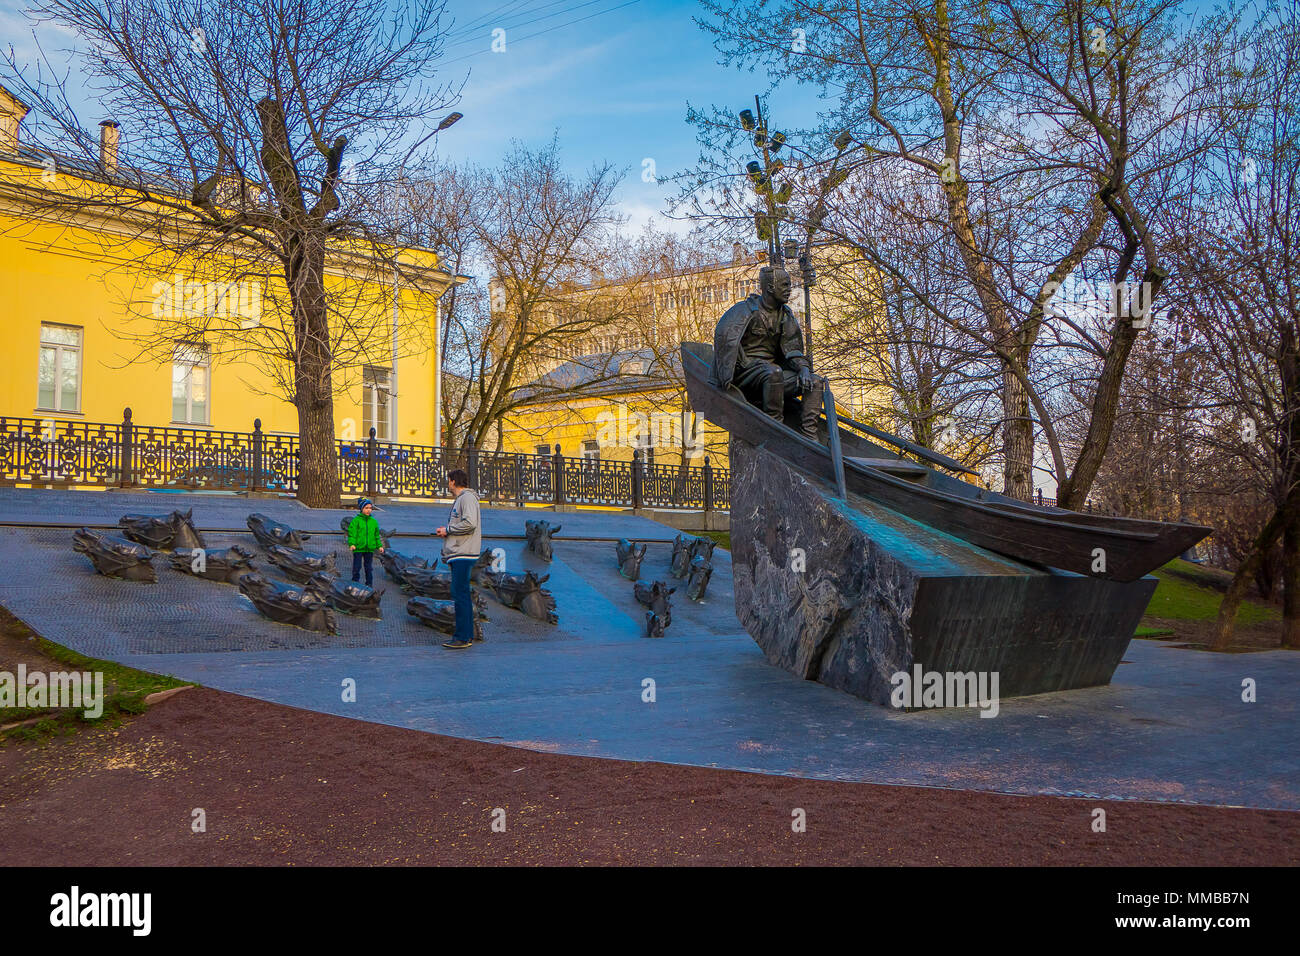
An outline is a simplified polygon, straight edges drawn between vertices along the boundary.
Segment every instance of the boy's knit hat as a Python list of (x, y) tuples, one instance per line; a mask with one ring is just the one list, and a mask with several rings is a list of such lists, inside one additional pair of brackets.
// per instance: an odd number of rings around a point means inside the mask
[(363, 497), (358, 500), (357, 506), (357, 510), (359, 511), (363, 510), (366, 505), (372, 505), (373, 503), (370, 498)]

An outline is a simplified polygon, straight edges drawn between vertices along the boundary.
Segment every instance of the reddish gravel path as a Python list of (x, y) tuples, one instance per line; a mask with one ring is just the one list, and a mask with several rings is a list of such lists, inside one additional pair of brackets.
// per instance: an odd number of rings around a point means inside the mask
[[(10, 743), (0, 750), (0, 858), (7, 864), (601, 864), (1300, 865), (1300, 813), (1014, 796), (812, 781), (649, 763), (631, 763), (536, 753), (312, 713), (206, 689), (193, 689), (176, 696), (114, 730), (103, 728), (40, 744)], [(1091, 811), (1105, 807), (1108, 833), (1093, 833)], [(207, 833), (191, 833), (192, 810), (206, 811)], [(807, 832), (791, 832), (792, 809), (806, 810)], [(506, 832), (492, 832), (492, 811), (505, 809)]]

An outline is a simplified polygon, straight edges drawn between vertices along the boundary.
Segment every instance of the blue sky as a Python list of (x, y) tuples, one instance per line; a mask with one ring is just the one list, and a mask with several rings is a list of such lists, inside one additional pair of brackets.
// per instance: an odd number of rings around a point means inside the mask
[[(710, 38), (692, 19), (707, 14), (695, 0), (448, 0), (447, 10), (454, 20), (443, 60), (442, 80), (469, 78), (457, 108), (465, 118), (438, 138), (443, 158), (493, 164), (501, 159), (513, 137), (531, 146), (542, 146), (558, 131), (562, 159), (575, 174), (606, 160), (626, 174), (616, 197), (636, 228), (664, 209), (664, 198), (676, 191), (668, 184), (642, 181), (643, 160), (652, 159), (660, 179), (691, 165), (699, 154), (693, 131), (685, 122), (688, 101), (697, 106), (724, 105), (738, 110), (752, 105), (754, 93), (766, 91), (767, 74), (720, 66)], [(22, 0), (0, 0), (0, 41), (19, 52), (31, 51), (30, 26), (21, 16)], [(793, 89), (771, 96), (767, 107), (778, 121), (810, 120), (817, 105), (813, 91)], [(41, 34), (46, 49), (69, 47), (68, 36)], [(492, 52), (494, 29), (505, 30), (505, 52)], [(91, 127), (102, 118), (88, 102), (82, 121)], [(685, 227), (657, 219), (659, 226), (682, 232)]]
[[(502, 154), (512, 136), (532, 144), (545, 142), (557, 129), (563, 157), (570, 168), (585, 168), (594, 160), (606, 160), (628, 173), (618, 194), (623, 208), (636, 225), (663, 208), (663, 199), (674, 191), (673, 186), (642, 181), (643, 160), (652, 159), (660, 179), (691, 165), (699, 154), (693, 129), (684, 122), (688, 101), (701, 107), (713, 103), (741, 109), (752, 105), (754, 93), (766, 91), (768, 76), (720, 66), (710, 38), (692, 19), (707, 14), (697, 2), (674, 0), (603, 0), (528, 27), (513, 28), (510, 23), (533, 18), (528, 14), (482, 19), (478, 38), (451, 53), (468, 58), (448, 65), (448, 72), (471, 68), (461, 110), (466, 118), (446, 134), (438, 148), (448, 156), (459, 155), (487, 163)], [(810, 91), (792, 90), (769, 100), (774, 117), (808, 117), (816, 102)], [(500, 7), (499, 3), (450, 0), (459, 25)], [(531, 39), (511, 40), (598, 11), (612, 11)], [(491, 53), (491, 30), (499, 21), (506, 29), (506, 53)], [(583, 2), (573, 0), (557, 5), (538, 0), (515, 6), (544, 9), (542, 15)]]
[[(693, 164), (699, 153), (693, 130), (684, 122), (688, 103), (703, 107), (714, 104), (738, 110), (752, 105), (754, 94), (768, 89), (767, 72), (720, 66), (710, 38), (692, 19), (709, 15), (695, 0), (448, 0), (449, 34), (440, 80), (469, 79), (457, 108), (465, 117), (438, 139), (442, 157), (490, 165), (500, 161), (513, 137), (536, 148), (558, 133), (563, 161), (575, 175), (604, 160), (626, 173), (616, 197), (636, 228), (662, 211), (673, 186), (642, 180), (643, 160), (653, 159), (660, 180)], [(770, 96), (766, 105), (776, 128), (811, 125), (820, 104), (816, 90), (788, 85)], [(30, 26), (19, 13), (26, 0), (0, 0), (0, 44), (15, 46), (21, 60), (31, 58)], [(65, 34), (42, 35), (47, 50), (67, 48), (72, 40)], [(101, 119), (93, 102), (86, 104), (82, 120), (91, 128)], [(505, 30), (504, 52), (493, 52), (493, 30)], [(1193, 0), (1190, 9), (1209, 10), (1214, 0)], [(659, 218), (656, 224), (681, 232), (687, 227)]]

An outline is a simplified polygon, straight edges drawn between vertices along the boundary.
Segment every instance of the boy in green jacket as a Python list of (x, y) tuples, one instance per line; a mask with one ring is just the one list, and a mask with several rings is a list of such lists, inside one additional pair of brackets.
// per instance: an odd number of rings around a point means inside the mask
[(369, 498), (361, 498), (358, 503), (359, 513), (348, 525), (347, 540), (353, 554), (352, 581), (358, 582), (361, 569), (364, 564), (366, 586), (373, 587), (373, 556), (375, 552), (383, 553), (384, 547), (377, 520), (372, 516), (373, 505)]

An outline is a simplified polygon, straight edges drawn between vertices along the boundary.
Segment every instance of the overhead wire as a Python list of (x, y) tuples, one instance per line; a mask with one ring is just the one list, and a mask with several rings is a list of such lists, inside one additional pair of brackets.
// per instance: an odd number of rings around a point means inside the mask
[[(514, 38), (509, 42), (516, 43), (535, 38), (600, 16), (608, 14), (640, 2), (640, 0), (627, 0), (625, 2), (604, 10), (599, 10), (587, 15), (573, 19), (521, 37)], [(490, 51), (486, 50), (472, 52), (447, 60), (441, 61), (439, 65), (445, 66), (477, 56)], [(577, 10), (604, 0), (587, 0), (587, 2), (581, 3), (562, 11), (538, 19), (547, 19)], [(470, 41), (460, 41), (449, 46), (461, 46)], [(536, 20), (528, 22), (539, 22)]]

